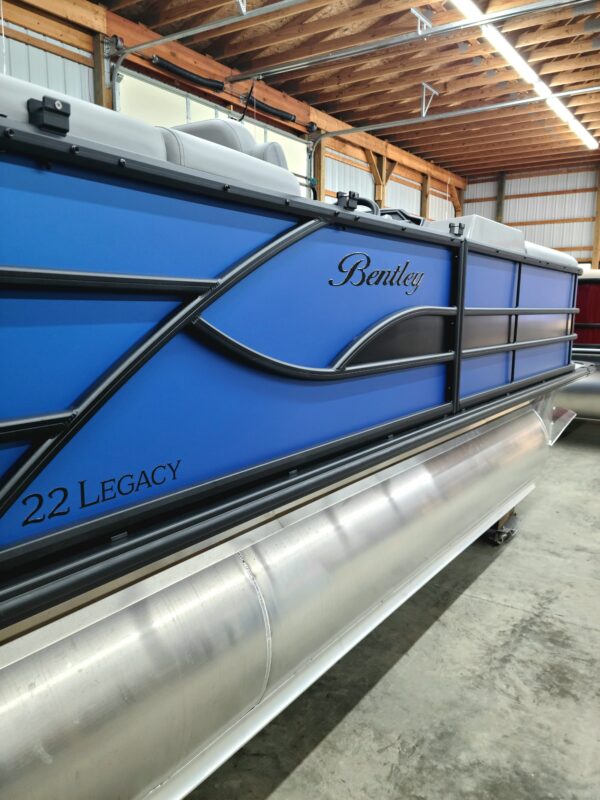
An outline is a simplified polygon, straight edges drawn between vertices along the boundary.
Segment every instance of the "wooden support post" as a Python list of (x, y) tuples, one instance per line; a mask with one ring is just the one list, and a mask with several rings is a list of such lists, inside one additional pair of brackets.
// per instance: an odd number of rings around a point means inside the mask
[(462, 201), (458, 191), (453, 184), (449, 184), (449, 191), (450, 199), (453, 205), (456, 216), (462, 216)]
[(503, 222), (504, 218), (505, 189), (506, 187), (506, 174), (503, 172), (498, 174), (497, 179), (496, 215), (495, 216), (497, 222)]
[(326, 178), (325, 155), (325, 146), (323, 141), (320, 141), (316, 146), (313, 153), (313, 173), (316, 183), (317, 200), (321, 201), (325, 201), (326, 195)]
[(93, 35), (93, 61), (94, 65), (93, 72), (94, 103), (107, 108), (113, 108), (112, 90), (108, 81), (106, 60), (105, 53), (105, 36), (99, 33)]
[(596, 192), (596, 197), (595, 218), (594, 227), (593, 246), (591, 264), (592, 269), (600, 269), (600, 169), (597, 173)]
[(397, 165), (396, 161), (389, 159), (384, 155), (376, 154), (366, 148), (364, 151), (372, 173), (375, 187), (374, 198), (380, 207), (384, 207), (386, 203), (386, 187)]
[(430, 190), (431, 178), (429, 174), (423, 175), (423, 181), (421, 189), (420, 208), (420, 216), (427, 220), (428, 213), (428, 209)]
[(385, 186), (384, 179), (386, 159), (384, 156), (373, 153), (371, 150), (366, 149), (364, 150), (374, 181), (374, 197), (375, 201), (380, 207), (384, 205), (385, 199)]

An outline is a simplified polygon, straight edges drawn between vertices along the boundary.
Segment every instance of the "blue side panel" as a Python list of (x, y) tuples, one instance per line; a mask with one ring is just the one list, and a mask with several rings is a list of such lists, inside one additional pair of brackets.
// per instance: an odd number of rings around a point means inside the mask
[(515, 305), (517, 266), (515, 262), (489, 256), (474, 252), (470, 252), (468, 256), (465, 289), (465, 306), (470, 307), (510, 307)]
[[(220, 298), (204, 312), (204, 319), (229, 336), (262, 353), (287, 362), (315, 367), (325, 367), (360, 334), (379, 320), (398, 310), (423, 305), (446, 306), (450, 304), (452, 253), (450, 249), (438, 245), (326, 227), (289, 248), (252, 273)], [(344, 272), (337, 267), (343, 260)], [(391, 271), (378, 275), (373, 271)], [(397, 268), (395, 284), (392, 277)], [(354, 263), (358, 265), (351, 274)]]
[(99, 378), (103, 372), (177, 307), (178, 301), (162, 298), (141, 298), (101, 296), (94, 294), (56, 296), (42, 294), (28, 297), (23, 293), (10, 293), (0, 297), (0, 374), (2, 378), (2, 390), (0, 394), (0, 420), (61, 411), (71, 407), (81, 393)]
[[(10, 235), (0, 237), (0, 263), (4, 265), (174, 277), (213, 278), (278, 235), (294, 226), (297, 220), (287, 216), (175, 192), (57, 166), (47, 169), (28, 160), (4, 156), (0, 161), (0, 219), (10, 220)], [(42, 225), (44, 233), (32, 234), (32, 223)]]
[(25, 453), (28, 448), (28, 445), (24, 443), (19, 443), (12, 442), (8, 443), (0, 443), (0, 477), (2, 477), (13, 464)]
[[(446, 369), (443, 364), (346, 380), (322, 381), (291, 380), (247, 367), (204, 347), (184, 334), (180, 334), (147, 363), (76, 435), (37, 478), (0, 521), (0, 545), (4, 546), (166, 494), (260, 463), (284, 456), (445, 402)], [(25, 500), (32, 493), (40, 493), (45, 500), (37, 516), (44, 516), (43, 521), (23, 525), (24, 518), (36, 500)], [(48, 516), (57, 495), (49, 502), (48, 495), (56, 487), (65, 487), (67, 495), (58, 518)]]
[(568, 341), (555, 344), (537, 347), (527, 348), (516, 352), (515, 371), (515, 379), (516, 381), (568, 365), (570, 361), (570, 350)]
[(504, 385), (510, 381), (510, 370), (512, 354), (508, 353), (497, 353), (491, 355), (469, 358), (462, 361), (461, 370), (460, 393), (461, 398)]
[(574, 278), (573, 274), (523, 264), (522, 271), (519, 305), (523, 307), (545, 307), (554, 308), (568, 307), (572, 306), (573, 284)]

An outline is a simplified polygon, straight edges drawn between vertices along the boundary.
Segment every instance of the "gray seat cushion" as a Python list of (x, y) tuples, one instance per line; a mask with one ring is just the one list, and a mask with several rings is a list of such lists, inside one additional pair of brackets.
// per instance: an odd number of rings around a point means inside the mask
[(176, 129), (201, 139), (207, 140), (276, 165), (284, 169), (288, 168), (284, 151), (280, 144), (275, 142), (257, 143), (248, 129), (241, 123), (235, 120), (213, 119), (184, 124), (176, 127)]
[(175, 164), (202, 171), (233, 183), (241, 183), (260, 190), (289, 195), (300, 195), (300, 190), (298, 182), (293, 174), (280, 166), (260, 160), (255, 157), (215, 142), (192, 135), (182, 129), (170, 128), (161, 128), (166, 146), (168, 160)]
[(156, 159), (165, 160), (166, 150), (163, 137), (158, 130), (149, 124), (91, 103), (68, 96), (60, 92), (4, 75), (0, 75), (0, 113), (12, 120), (38, 131), (34, 126), (29, 126), (27, 104), (29, 98), (41, 100), (45, 95), (71, 103), (70, 129), (69, 136), (101, 144), (105, 146)]

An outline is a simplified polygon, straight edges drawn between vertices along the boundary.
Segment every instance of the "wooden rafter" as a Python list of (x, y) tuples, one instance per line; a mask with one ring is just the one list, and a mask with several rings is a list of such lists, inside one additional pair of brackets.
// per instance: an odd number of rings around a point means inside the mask
[[(270, 78), (267, 83), (299, 101), (310, 104), (315, 122), (321, 112), (337, 117), (340, 126), (391, 121), (403, 117), (418, 116), (421, 80), (438, 89), (431, 114), (531, 97), (532, 90), (491, 46), (476, 27), (348, 59), (301, 68)], [(409, 8), (418, 7), (438, 25), (461, 17), (453, 5), (441, 0), (308, 0), (292, 9), (280, 9), (256, 19), (236, 21), (217, 31), (185, 38), (182, 45), (217, 59), (223, 65), (220, 80), (232, 69), (259, 69), (370, 42), (416, 28), (416, 21)], [(466, 176), (532, 167), (598, 164), (600, 154), (587, 150), (575, 134), (544, 103), (533, 106), (494, 110), (480, 114), (379, 130), (377, 136)], [(600, 84), (600, 0), (517, 17), (498, 25), (554, 92)], [(119, 4), (119, 13), (162, 33), (237, 14), (234, 0), (108, 0), (113, 10)], [(592, 134), (600, 134), (600, 95), (581, 95), (565, 102)], [(500, 10), (521, 5), (523, 0), (476, 0), (482, 9)], [(261, 83), (259, 93), (276, 104), (279, 93)], [(374, 151), (374, 164), (381, 170), (387, 156), (381, 148)], [(351, 138), (358, 148), (374, 139), (363, 134)], [(249, 0), (249, 9), (267, 5), (276, 0)], [(247, 91), (246, 85), (238, 85), (239, 92)]]

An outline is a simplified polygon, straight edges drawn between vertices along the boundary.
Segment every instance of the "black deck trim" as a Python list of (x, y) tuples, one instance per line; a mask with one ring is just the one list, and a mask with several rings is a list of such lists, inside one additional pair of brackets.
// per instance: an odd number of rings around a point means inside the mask
[[(377, 442), (357, 452), (347, 454), (302, 472), (291, 474), (205, 509), (191, 511), (177, 519), (159, 522), (150, 528), (140, 530), (138, 538), (130, 541), (116, 541), (94, 553), (81, 555), (57, 565), (52, 572), (42, 575), (33, 573), (4, 587), (0, 593), (0, 626), (4, 626), (80, 594), (194, 544), (204, 541), (219, 533), (374, 466), (384, 461), (425, 445), (444, 435), (458, 434), (464, 428), (529, 401), (564, 385), (573, 379), (569, 374), (550, 380), (536, 381), (536, 385), (512, 395), (410, 431), (399, 437)], [(146, 519), (153, 519), (153, 511), (148, 508)]]
[(189, 332), (205, 344), (213, 345), (228, 355), (239, 358), (245, 363), (268, 372), (299, 380), (326, 381), (355, 378), (362, 376), (400, 370), (452, 361), (454, 356), (453, 352), (438, 353), (357, 366), (337, 367), (335, 363), (332, 367), (317, 368), (289, 363), (261, 353), (228, 336), (200, 317), (195, 317)]
[(70, 411), (66, 411), (52, 414), (40, 415), (16, 419), (0, 421), (0, 442), (9, 441), (27, 442), (37, 438), (46, 438), (55, 435), (64, 428), (74, 413)]

